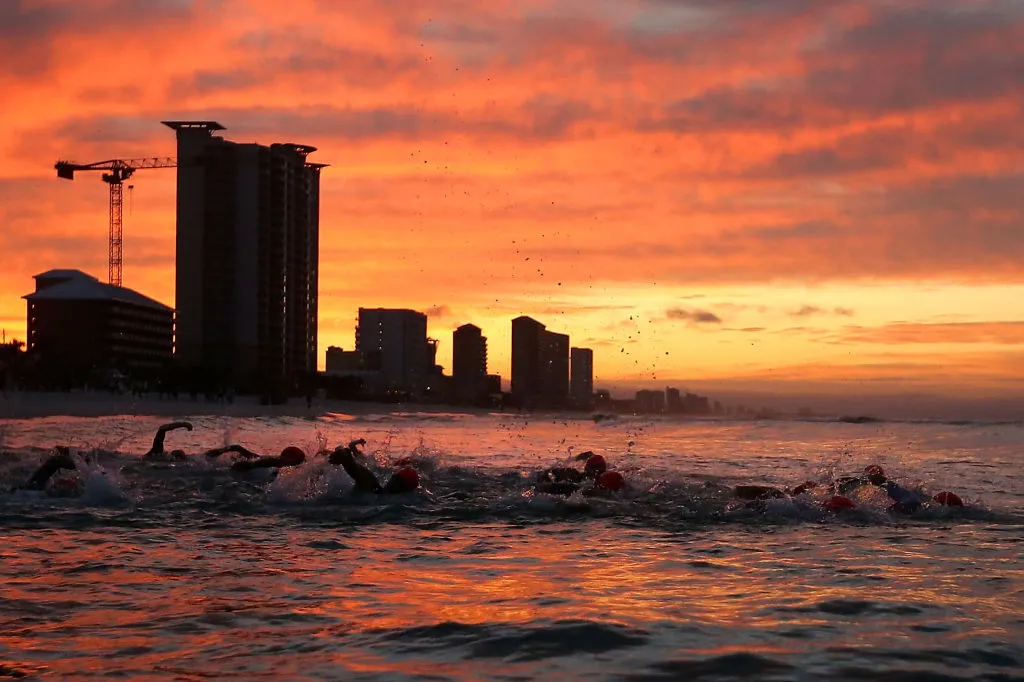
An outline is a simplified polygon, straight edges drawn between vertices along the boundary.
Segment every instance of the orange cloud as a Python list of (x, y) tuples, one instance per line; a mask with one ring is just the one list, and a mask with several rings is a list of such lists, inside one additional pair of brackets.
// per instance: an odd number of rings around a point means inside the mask
[[(18, 333), (31, 275), (51, 267), (78, 267), (100, 275), (106, 263), (106, 187), (88, 173), (71, 183), (54, 178), (52, 162), (174, 154), (174, 138), (158, 121), (173, 118), (215, 118), (233, 140), (302, 142), (319, 147), (313, 159), (329, 163), (322, 185), (321, 346), (349, 341), (356, 308), (380, 305), (436, 309), (431, 325), (485, 319), (492, 344), (506, 343), (505, 314), (551, 315), (552, 325), (598, 345), (622, 345), (612, 330), (620, 312), (649, 304), (651, 319), (671, 310), (717, 317), (731, 325), (695, 324), (659, 341), (637, 342), (636, 363), (684, 373), (686, 353), (655, 350), (685, 345), (691, 333), (721, 339), (705, 356), (721, 368), (762, 329), (770, 337), (778, 321), (736, 318), (737, 309), (677, 304), (691, 290), (744, 287), (770, 308), (823, 323), (820, 329), (793, 329), (785, 336), (805, 343), (792, 357), (772, 356), (776, 367), (802, 367), (807, 353), (827, 353), (827, 336), (869, 356), (879, 346), (921, 346), (923, 338), (976, 338), (996, 333), (1000, 346), (1018, 342), (1014, 331), (979, 331), (969, 306), (949, 309), (953, 327), (920, 327), (913, 307), (895, 308), (854, 332), (836, 326), (881, 283), (896, 301), (918, 281), (997, 289), (1024, 281), (1023, 207), (1018, 198), (1024, 167), (1024, 80), (1024, 9), (1010, 0), (974, 0), (965, 3), (795, 0), (784, 3), (641, 0), (583, 3), (568, 0), (326, 3), (319, 0), (186, 2), (171, 0), (30, 0), (0, 6), (0, 98), (7, 104), (0, 153), (0, 317)], [(173, 304), (173, 170), (137, 173), (125, 230), (125, 283)], [(779, 284), (841, 285), (853, 292), (841, 305), (776, 299)], [(613, 376), (643, 375), (624, 363), (608, 361)], [(494, 369), (507, 373), (507, 350), (497, 350)], [(1022, 304), (1010, 304), (1005, 316), (1024, 318)]]

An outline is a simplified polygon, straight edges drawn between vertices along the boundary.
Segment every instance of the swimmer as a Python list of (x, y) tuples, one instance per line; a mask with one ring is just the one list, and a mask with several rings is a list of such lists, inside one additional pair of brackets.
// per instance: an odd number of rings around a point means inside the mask
[(419, 487), (419, 476), (414, 468), (406, 466), (398, 469), (382, 487), (374, 474), (364, 465), (356, 461), (357, 456), (362, 457), (363, 453), (359, 450), (359, 446), (366, 444), (364, 438), (351, 441), (347, 446), (338, 446), (330, 455), (328, 461), (334, 466), (340, 465), (354, 482), (356, 491), (364, 493), (387, 494), (411, 493)]
[[(881, 466), (873, 464), (865, 467), (863, 475), (859, 476), (845, 477), (837, 480), (830, 487), (830, 491), (839, 496), (844, 496), (865, 485), (873, 485), (884, 490), (892, 503), (886, 510), (892, 513), (912, 514), (921, 508), (929, 499), (927, 495), (906, 488), (887, 477)], [(942, 506), (960, 507), (964, 506), (962, 499), (954, 493), (945, 491), (934, 495), (930, 500)]]
[(210, 450), (205, 453), (206, 457), (215, 458), (230, 451), (237, 454), (243, 458), (233, 462), (229, 470), (235, 473), (244, 473), (258, 469), (279, 468), (302, 465), (306, 458), (304, 451), (296, 446), (288, 446), (277, 456), (261, 456), (240, 445), (234, 444)]
[[(585, 459), (586, 463), (582, 472), (572, 467), (553, 467), (539, 473), (536, 478), (535, 491), (546, 494), (570, 496), (581, 489), (584, 496), (604, 495), (619, 490), (625, 486), (625, 479), (617, 472), (608, 472), (605, 457), (587, 451), (575, 457), (578, 462)], [(594, 480), (593, 487), (582, 489), (582, 483), (587, 480)]]
[(56, 473), (62, 470), (76, 471), (77, 467), (67, 446), (56, 446), (56, 452), (41, 464), (24, 484), (20, 486), (15, 486), (12, 490), (20, 490), (45, 491), (47, 484)]
[(193, 426), (190, 422), (184, 421), (177, 421), (161, 425), (156, 433), (150, 450), (143, 457), (147, 459), (159, 459), (167, 457), (174, 459), (183, 459), (186, 455), (184, 451), (179, 449), (173, 450), (167, 454), (164, 449), (164, 443), (167, 432), (174, 430), (183, 428), (189, 431), (193, 431)]
[(891, 512), (910, 514), (918, 510), (922, 504), (922, 498), (916, 493), (888, 479), (880, 465), (870, 465), (864, 469), (869, 483), (883, 489), (894, 503), (887, 510)]

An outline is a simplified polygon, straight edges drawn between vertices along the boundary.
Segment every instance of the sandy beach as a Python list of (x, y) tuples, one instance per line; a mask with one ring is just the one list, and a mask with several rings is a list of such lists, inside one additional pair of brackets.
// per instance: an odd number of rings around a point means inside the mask
[(186, 395), (177, 400), (161, 399), (153, 395), (145, 397), (82, 390), (69, 392), (28, 392), (10, 391), (0, 397), (0, 419), (25, 419), (56, 416), (87, 417), (125, 415), (180, 417), (205, 415), (239, 417), (273, 416), (313, 417), (329, 413), (354, 415), (381, 414), (400, 412), (473, 412), (445, 405), (401, 404), (390, 404), (354, 401), (343, 401), (314, 398), (311, 407), (307, 407), (305, 398), (294, 398), (284, 405), (261, 405), (256, 396), (237, 397), (230, 403), (205, 400), (201, 397), (194, 401)]

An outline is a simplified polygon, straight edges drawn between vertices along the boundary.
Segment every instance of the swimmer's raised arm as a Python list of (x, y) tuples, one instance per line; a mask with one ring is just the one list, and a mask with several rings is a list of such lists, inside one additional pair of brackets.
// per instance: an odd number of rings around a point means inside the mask
[(193, 431), (193, 426), (190, 422), (184, 421), (175, 421), (163, 425), (159, 427), (154, 437), (153, 443), (150, 450), (145, 456), (164, 455), (164, 442), (166, 434), (169, 431), (183, 428), (189, 431)]
[(355, 461), (354, 453), (358, 452), (353, 445), (359, 441), (354, 441), (347, 447), (338, 446), (329, 458), (329, 462), (334, 465), (341, 465), (355, 483), (356, 489), (362, 492), (371, 492), (378, 493), (382, 491), (380, 483), (369, 469)]
[(71, 457), (66, 448), (58, 447), (58, 452), (47, 459), (33, 474), (28, 480), (23, 487), (29, 490), (44, 490), (49, 479), (61, 469), (75, 470), (76, 466), (74, 461)]

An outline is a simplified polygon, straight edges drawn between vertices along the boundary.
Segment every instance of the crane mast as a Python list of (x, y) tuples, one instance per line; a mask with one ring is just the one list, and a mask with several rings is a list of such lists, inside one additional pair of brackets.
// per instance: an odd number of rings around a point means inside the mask
[(108, 248), (108, 280), (110, 284), (121, 287), (122, 283), (123, 199), (123, 182), (132, 176), (137, 169), (170, 168), (177, 166), (177, 160), (172, 157), (148, 157), (136, 159), (112, 159), (86, 164), (78, 164), (68, 161), (58, 161), (54, 166), (59, 178), (73, 180), (75, 171), (104, 171), (100, 178), (109, 185), (109, 225)]

